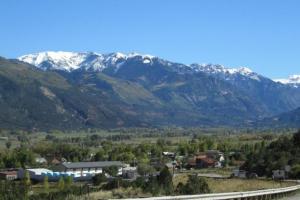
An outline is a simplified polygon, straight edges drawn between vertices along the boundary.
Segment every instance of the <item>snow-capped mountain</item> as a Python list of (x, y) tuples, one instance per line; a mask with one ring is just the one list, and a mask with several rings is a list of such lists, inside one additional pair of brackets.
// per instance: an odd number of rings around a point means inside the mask
[(203, 72), (212, 75), (216, 75), (227, 80), (234, 80), (236, 76), (240, 76), (248, 78), (259, 81), (262, 76), (252, 71), (248, 67), (232, 68), (227, 68), (221, 65), (215, 64), (194, 64), (188, 65), (171, 62), (154, 56), (135, 53), (126, 54), (120, 53), (101, 54), (93, 52), (86, 52), (82, 53), (74, 52), (67, 52), (59, 51), (57, 52), (49, 51), (47, 52), (43, 52), (32, 54), (25, 55), (18, 58), (19, 60), (33, 65), (41, 69), (46, 70), (62, 70), (70, 72), (74, 70), (82, 69), (89, 71), (102, 71), (108, 68), (113, 68), (115, 72), (120, 69), (124, 63), (131, 61), (135, 61), (141, 64), (152, 65), (159, 64), (168, 67), (172, 67), (172, 71), (173, 70), (179, 73), (194, 73)]
[[(86, 59), (87, 55), (83, 53), (65, 52), (60, 51), (56, 52), (48, 51), (50, 52), (43, 52), (32, 54), (25, 55), (18, 58), (20, 60), (28, 63), (38, 67), (44, 70), (50, 69), (53, 69), (71, 71), (79, 68), (81, 63)], [(48, 65), (44, 64), (48, 63)]]
[(98, 71), (101, 71), (109, 67), (113, 67), (117, 69), (127, 60), (133, 58), (138, 58), (145, 64), (151, 63), (154, 56), (148, 55), (143, 55), (135, 53), (125, 54), (120, 53), (100, 54), (92, 52), (86, 52), (82, 53), (57, 51), (58, 52), (51, 51), (43, 52), (32, 54), (25, 55), (18, 58), (19, 60), (33, 65), (41, 69), (46, 70), (63, 70), (68, 72), (79, 69)]
[(286, 79), (275, 79), (274, 81), (284, 84), (289, 85), (291, 85), (295, 87), (299, 87), (300, 85), (300, 75), (292, 75), (290, 76)]
[(254, 72), (250, 69), (246, 67), (232, 68), (227, 68), (222, 65), (214, 64), (193, 64), (189, 66), (194, 70), (194, 71), (199, 72), (199, 71), (211, 74), (215, 74), (221, 76), (226, 80), (230, 80), (234, 79), (236, 75), (245, 77), (259, 81), (262, 76)]
[[(300, 87), (296, 88), (292, 86), (279, 83), (258, 74), (245, 67), (236, 68), (227, 68), (221, 65), (207, 64), (196, 64), (186, 65), (151, 56), (134, 53), (128, 54), (117, 53), (101, 54), (90, 52), (83, 53), (69, 52), (43, 52), (19, 57), (19, 61), (1, 58), (0, 59), (0, 92), (3, 97), (0, 105), (6, 113), (12, 113), (5, 116), (3, 127), (10, 127), (20, 123), (24, 127), (55, 128), (110, 127), (108, 128), (127, 126), (164, 126), (168, 125), (185, 126), (236, 126), (267, 117), (274, 116), (300, 107)], [(27, 110), (35, 117), (29, 118), (23, 110)], [(25, 103), (17, 107), (20, 98), (24, 99)], [(43, 70), (34, 70), (27, 62)], [(48, 72), (55, 69), (56, 73)]]

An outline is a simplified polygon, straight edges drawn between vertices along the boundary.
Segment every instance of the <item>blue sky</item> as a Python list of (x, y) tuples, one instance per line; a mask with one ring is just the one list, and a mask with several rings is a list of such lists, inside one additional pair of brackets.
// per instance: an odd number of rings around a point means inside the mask
[(286, 77), (291, 74), (300, 74), (300, 1), (292, 0), (169, 0), (44, 0), (2, 0), (0, 6), (0, 20), (1, 24), (0, 35), (0, 55), (5, 57), (12, 58), (25, 54), (42, 51), (52, 50), (75, 51), (95, 51), (101, 53), (116, 52), (137, 52), (155, 55), (173, 61), (181, 62), (186, 64), (195, 63), (216, 63), (231, 67), (246, 66), (259, 73), (272, 78)]

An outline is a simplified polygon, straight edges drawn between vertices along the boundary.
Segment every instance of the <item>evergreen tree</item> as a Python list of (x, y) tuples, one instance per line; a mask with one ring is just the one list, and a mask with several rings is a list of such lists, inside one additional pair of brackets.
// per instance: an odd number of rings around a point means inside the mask
[(101, 174), (97, 174), (93, 177), (92, 181), (93, 179), (93, 184), (96, 185), (101, 185), (99, 184), (103, 183), (107, 181), (107, 178), (104, 173), (99, 173)]
[(5, 144), (7, 149), (10, 149), (12, 144), (11, 141), (7, 141), (6, 144)]
[(141, 164), (138, 165), (137, 169), (138, 173), (142, 176), (145, 176), (153, 173), (154, 171), (155, 173), (155, 169), (151, 166), (150, 165), (141, 163)]
[(31, 181), (29, 172), (27, 171), (26, 170), (24, 176), (23, 180), (24, 194), (24, 199), (28, 199), (28, 193), (31, 185)]
[(185, 185), (181, 182), (177, 185), (176, 189), (176, 193), (180, 195), (183, 194), (185, 194), (184, 188), (185, 190)]
[(153, 176), (150, 176), (148, 180), (147, 184), (145, 184), (144, 189), (144, 191), (149, 192), (154, 196), (158, 196), (156, 195), (160, 194), (162, 188), (161, 187), (157, 180), (157, 177)]
[(27, 188), (29, 188), (31, 184), (31, 182), (30, 175), (28, 171), (25, 171), (24, 177), (23, 180), (23, 185)]
[(109, 166), (111, 167), (107, 167), (103, 169), (103, 171), (113, 177), (116, 177), (118, 173), (118, 167), (116, 166)]
[(293, 136), (293, 143), (297, 146), (299, 147), (300, 145), (300, 130), (298, 130), (297, 133), (296, 132)]
[(45, 193), (48, 193), (49, 191), (49, 187), (48, 176), (45, 176), (43, 181), (44, 189)]
[(209, 187), (205, 179), (196, 175), (191, 175), (193, 176), (189, 176), (189, 178), (186, 184), (181, 192), (185, 194), (196, 194), (209, 193), (210, 191)]
[(167, 195), (168, 195), (172, 194), (174, 189), (173, 186), (173, 182), (172, 178), (173, 179), (172, 175), (170, 171), (167, 167), (164, 167), (160, 172), (159, 176), (158, 177), (158, 181), (159, 185), (163, 188), (166, 194)]
[(71, 176), (67, 176), (65, 182), (65, 187), (66, 189), (70, 189), (71, 185), (72, 187), (73, 181), (73, 177)]
[(60, 177), (59, 181), (58, 182), (58, 188), (61, 192), (62, 191), (65, 189), (65, 182), (63, 177)]

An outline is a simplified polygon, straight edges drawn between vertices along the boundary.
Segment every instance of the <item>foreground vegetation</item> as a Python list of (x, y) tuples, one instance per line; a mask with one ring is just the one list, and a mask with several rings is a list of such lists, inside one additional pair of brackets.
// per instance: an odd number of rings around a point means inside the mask
[(82, 183), (63, 184), (59, 183), (41, 183), (33, 185), (24, 182), (24, 180), (16, 182), (6, 181), (8, 182), (0, 181), (0, 191), (1, 199), (28, 199), (32, 200), (39, 199), (56, 199), (60, 200), (67, 199), (84, 199), (88, 197), (90, 199), (126, 198), (141, 197), (161, 196), (170, 195), (185, 195), (209, 193), (234, 192), (257, 190), (275, 188), (286, 187), (296, 184), (292, 182), (285, 182), (269, 180), (249, 179), (224, 179), (200, 178), (194, 175), (184, 174), (179, 174), (173, 177), (166, 171), (157, 177), (150, 177), (149, 182), (142, 178), (132, 182), (124, 181), (121, 179), (116, 179), (110, 182), (104, 181), (98, 186), (91, 186), (90, 184)]
[[(72, 199), (86, 196), (100, 198), (144, 197), (166, 195), (196, 194), (214, 192), (227, 192), (253, 190), (288, 186), (291, 183), (284, 183), (264, 180), (230, 179), (219, 180), (208, 178), (201, 178), (196, 175), (202, 173), (214, 173), (229, 177), (233, 169), (241, 166), (249, 172), (255, 172), (261, 176), (270, 177), (272, 169), (280, 169), (288, 164), (292, 167), (291, 177), (300, 178), (298, 163), (300, 134), (291, 135), (292, 130), (285, 130), (271, 134), (271, 131), (262, 131), (258, 133), (252, 130), (204, 129), (122, 129), (108, 131), (98, 130), (91, 130), (84, 132), (74, 132), (66, 133), (58, 131), (53, 131), (46, 133), (36, 132), (30, 133), (19, 131), (1, 131), (0, 154), (0, 168), (26, 168), (45, 167), (51, 169), (54, 165), (51, 161), (55, 159), (73, 162), (80, 161), (94, 161), (117, 160), (137, 167), (139, 177), (135, 180), (125, 180), (117, 176), (114, 169), (106, 169), (105, 173), (110, 175), (109, 179), (103, 174), (96, 175), (92, 182), (75, 182), (67, 179), (61, 180), (57, 183), (49, 183), (48, 179), (41, 183), (35, 183), (28, 177), (23, 180), (10, 182), (2, 180), (0, 190), (1, 199), (20, 199), (24, 198), (31, 199)], [(188, 159), (201, 152), (212, 149), (219, 150), (225, 154), (224, 167), (219, 169), (215, 168), (207, 169), (187, 169)], [(180, 167), (174, 171), (167, 169), (165, 164), (174, 161), (180, 163)], [(162, 152), (173, 152), (177, 155), (173, 158), (163, 156)], [(45, 157), (49, 163), (37, 163), (36, 158)]]
[(291, 169), (287, 170), (289, 178), (300, 179), (300, 130), (292, 136), (287, 135), (283, 135), (279, 137), (276, 141), (274, 141), (267, 146), (261, 146), (261, 148), (248, 154), (247, 159), (245, 163), (242, 168), (249, 171), (257, 173), (260, 176), (267, 176), (272, 177), (272, 170), (284, 170), (287, 166)]

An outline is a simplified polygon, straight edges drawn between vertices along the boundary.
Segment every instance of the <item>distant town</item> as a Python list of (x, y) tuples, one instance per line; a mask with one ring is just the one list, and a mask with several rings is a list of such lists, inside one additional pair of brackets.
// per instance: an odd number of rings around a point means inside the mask
[[(197, 129), (183, 131), (179, 129), (168, 130), (134, 129), (125, 129), (109, 132), (102, 130), (90, 132), (71, 132), (67, 133), (56, 131), (47, 133), (37, 132), (26, 132), (18, 131), (14, 133), (2, 131), (0, 145), (5, 154), (0, 154), (1, 161), (0, 178), (7, 187), (20, 192), (9, 194), (17, 198), (21, 197), (16, 195), (26, 196), (30, 198), (40, 198), (46, 196), (53, 198), (65, 198), (70, 195), (81, 197), (88, 195), (96, 199), (100, 198), (137, 197), (146, 197), (168, 195), (199, 194), (235, 191), (239, 184), (244, 184), (240, 191), (259, 189), (261, 187), (268, 188), (292, 186), (296, 183), (283, 181), (298, 177), (296, 165), (291, 165), (287, 162), (279, 163), (271, 167), (263, 163), (257, 163), (254, 157), (269, 156), (270, 148), (276, 148), (286, 138), (284, 143), (291, 142), (291, 147), (294, 139), (300, 134), (290, 134), (284, 137), (280, 134), (262, 133), (228, 132), (230, 130), (211, 130), (211, 133), (203, 133), (210, 130)], [(275, 156), (279, 156), (274, 149)], [(140, 132), (139, 136), (134, 132)]]

